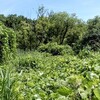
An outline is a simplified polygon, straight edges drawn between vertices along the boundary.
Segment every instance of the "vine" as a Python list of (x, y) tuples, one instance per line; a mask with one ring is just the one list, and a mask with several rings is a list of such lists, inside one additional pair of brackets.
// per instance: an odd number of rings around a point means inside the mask
[(1, 23), (0, 24), (0, 62), (6, 62), (9, 58), (14, 57), (14, 56), (16, 52), (16, 35), (13, 30), (6, 27)]

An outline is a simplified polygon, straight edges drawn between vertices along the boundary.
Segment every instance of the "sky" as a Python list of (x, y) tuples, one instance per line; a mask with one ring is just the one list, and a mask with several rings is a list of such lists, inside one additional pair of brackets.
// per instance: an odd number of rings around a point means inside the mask
[(38, 7), (42, 5), (47, 9), (50, 11), (51, 10), (53, 10), (55, 12), (61, 12), (65, 11), (70, 14), (75, 13), (76, 13), (76, 16), (81, 19), (85, 21), (87, 21), (89, 19), (94, 18), (94, 16), (99, 15), (100, 17), (100, 0), (0, 0), (0, 14), (8, 15), (11, 14), (24, 15), (25, 17), (32, 18), (32, 19), (36, 18), (36, 14)]

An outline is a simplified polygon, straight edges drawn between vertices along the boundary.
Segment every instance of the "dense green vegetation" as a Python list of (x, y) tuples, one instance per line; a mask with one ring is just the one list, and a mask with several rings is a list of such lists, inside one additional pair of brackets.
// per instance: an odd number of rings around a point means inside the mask
[(77, 18), (75, 14), (69, 14), (65, 12), (60, 12), (56, 13), (47, 11), (44, 7), (39, 7), (37, 15), (37, 19), (28, 19), (23, 16), (11, 15), (8, 16), (0, 15), (0, 100), (100, 100), (100, 18), (98, 15), (92, 19), (89, 19), (86, 23), (82, 20)]
[(85, 51), (85, 54), (83, 51), (79, 53), (80, 54), (76, 56), (68, 54), (56, 56), (52, 56), (51, 54), (47, 53), (42, 53), (38, 52), (34, 51), (36, 52), (21, 52), (17, 55), (16, 59), (10, 61), (9, 64), (0, 67), (0, 72), (1, 70), (0, 77), (0, 92), (1, 90), (0, 96), (1, 100), (100, 100), (100, 56), (99, 52), (94, 53), (94, 52)]
[(11, 58), (9, 57), (13, 56), (13, 58), (16, 52), (16, 35), (13, 30), (6, 27), (1, 23), (0, 24), (0, 62), (5, 62), (5, 61), (9, 59), (7, 58)]

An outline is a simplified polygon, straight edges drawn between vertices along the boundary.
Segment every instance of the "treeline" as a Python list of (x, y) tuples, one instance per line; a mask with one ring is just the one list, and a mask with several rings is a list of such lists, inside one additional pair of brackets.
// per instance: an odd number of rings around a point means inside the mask
[(99, 50), (100, 48), (100, 17), (98, 16), (97, 16), (92, 19), (90, 19), (86, 22), (85, 22), (82, 20), (77, 18), (75, 14), (69, 14), (65, 12), (57, 12), (59, 13), (51, 12), (47, 11), (44, 7), (39, 7), (37, 15), (37, 19), (29, 19), (23, 16), (17, 16), (16, 14), (12, 15), (12, 14), (7, 16), (1, 15), (0, 16), (0, 22), (4, 24), (5, 26), (14, 30), (14, 33), (16, 37), (17, 48), (20, 49), (25, 50), (23, 51), (37, 49), (38, 47), (39, 46), (44, 44), (53, 43), (55, 42), (59, 45), (68, 45), (77, 53), (85, 47), (87, 47), (90, 49), (95, 50)]

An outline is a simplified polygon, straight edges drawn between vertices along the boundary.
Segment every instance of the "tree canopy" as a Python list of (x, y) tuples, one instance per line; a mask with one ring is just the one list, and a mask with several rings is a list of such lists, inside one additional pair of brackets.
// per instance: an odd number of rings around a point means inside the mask
[(75, 14), (69, 14), (66, 12), (50, 12), (47, 10), (42, 6), (41, 8), (40, 6), (37, 12), (37, 19), (29, 19), (23, 16), (17, 16), (15, 13), (14, 15), (12, 14), (5, 17), (4, 15), (0, 15), (0, 20), (6, 27), (10, 28), (15, 31), (17, 43), (17, 47), (18, 49), (29, 50), (35, 49), (42, 44), (46, 44), (50, 42), (56, 42), (60, 45), (66, 45), (66, 44), (70, 46), (74, 49), (77, 48), (77, 45), (81, 45), (78, 47), (82, 48), (86, 47), (88, 44), (91, 48), (92, 50), (94, 47), (96, 51), (96, 47), (100, 48), (100, 17), (98, 16), (92, 19), (90, 19), (86, 22), (78, 18), (77, 18)]

